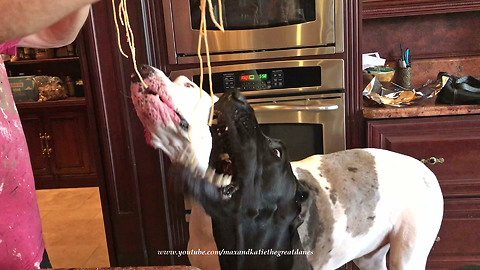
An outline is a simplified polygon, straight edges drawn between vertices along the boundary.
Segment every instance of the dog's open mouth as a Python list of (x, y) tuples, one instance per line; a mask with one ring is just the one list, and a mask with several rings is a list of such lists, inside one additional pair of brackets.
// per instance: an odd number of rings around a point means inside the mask
[[(140, 81), (137, 76), (132, 74), (131, 95), (137, 114), (148, 133), (159, 133), (158, 128), (172, 127), (178, 127), (181, 131), (186, 132), (188, 131), (189, 124), (176, 107), (172, 99), (171, 93), (168, 93), (168, 89), (172, 84), (164, 74), (152, 67), (145, 65), (141, 67), (140, 72), (147, 86), (145, 87)], [(148, 138), (151, 138), (150, 134), (147, 134), (147, 142), (151, 143)]]
[(222, 112), (215, 110), (214, 112), (211, 129), (213, 142), (212, 151), (209, 168), (206, 174), (207, 179), (221, 188), (224, 198), (230, 198), (237, 189), (233, 180), (233, 176), (235, 160), (232, 154), (229, 137), (229, 127), (223, 116)]

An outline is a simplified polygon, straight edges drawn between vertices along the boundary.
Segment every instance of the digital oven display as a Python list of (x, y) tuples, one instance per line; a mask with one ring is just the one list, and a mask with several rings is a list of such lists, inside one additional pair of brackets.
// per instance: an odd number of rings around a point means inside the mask
[(240, 77), (240, 81), (244, 82), (247, 81), (256, 81), (267, 80), (268, 78), (267, 74), (265, 73), (261, 74), (255, 75), (241, 75)]

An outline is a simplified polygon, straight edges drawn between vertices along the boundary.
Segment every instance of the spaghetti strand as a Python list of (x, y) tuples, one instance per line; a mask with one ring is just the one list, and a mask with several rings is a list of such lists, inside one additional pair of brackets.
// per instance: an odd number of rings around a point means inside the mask
[[(224, 32), (222, 0), (218, 0), (218, 10), (219, 20), (216, 19), (214, 7), (211, 0), (200, 0), (201, 19), (199, 31), (197, 54), (199, 59), (200, 67), (200, 99), (195, 107), (195, 111), (200, 101), (203, 87), (204, 75), (204, 64), (202, 54), (202, 41), (205, 46), (206, 62), (208, 69), (208, 73), (209, 87), (211, 99), (211, 109), (208, 124), (211, 127), (214, 109), (214, 98), (212, 78), (212, 72), (207, 34), (206, 10), (208, 2), (208, 13), (215, 27)], [(148, 88), (147, 84), (144, 81), (138, 69), (136, 59), (136, 52), (134, 34), (130, 24), (127, 6), (127, 0), (120, 0), (118, 7), (118, 17), (114, 0), (112, 0), (113, 15), (117, 33), (117, 40), (120, 52), (126, 58), (130, 58), (123, 50), (121, 41), (120, 28), (118, 22), (118, 20), (125, 29), (126, 40), (129, 46), (135, 71), (144, 87)]]
[(120, 52), (126, 58), (130, 58), (125, 53), (122, 48), (119, 25), (117, 24), (119, 19), (123, 27), (124, 25), (125, 31), (126, 39), (130, 49), (134, 70), (143, 86), (146, 88), (148, 88), (147, 84), (144, 81), (138, 69), (136, 59), (136, 53), (134, 37), (133, 31), (130, 24), (126, 0), (120, 0), (118, 8), (118, 20), (117, 18), (115, 4), (115, 0), (112, 0), (112, 4), (114, 19), (117, 31), (117, 40)]
[[(209, 6), (209, 14), (212, 21), (217, 28), (223, 32), (224, 32), (222, 6), (221, 0), (218, 0), (219, 16), (220, 23), (216, 20), (214, 12), (213, 5), (211, 0), (200, 0), (201, 19), (199, 31), (198, 57), (200, 62), (200, 95), (203, 88), (203, 79), (204, 75), (203, 64), (203, 59), (201, 53), (202, 43), (201, 45), (202, 38), (205, 46), (206, 59), (208, 70), (209, 87), (211, 99), (211, 106), (209, 119), (208, 124), (210, 127), (212, 124), (214, 109), (214, 98), (211, 66), (209, 50), (207, 33), (206, 12), (206, 7), (207, 1)], [(197, 103), (197, 106), (200, 101)]]
[[(119, 26), (117, 18), (116, 10), (115, 5), (115, 0), (112, 0), (112, 4), (114, 20), (117, 32), (117, 41), (119, 45), (119, 49), (122, 55), (126, 58), (128, 58), (128, 55), (126, 55), (122, 47), (121, 42)], [(121, 14), (118, 15), (121, 17)]]

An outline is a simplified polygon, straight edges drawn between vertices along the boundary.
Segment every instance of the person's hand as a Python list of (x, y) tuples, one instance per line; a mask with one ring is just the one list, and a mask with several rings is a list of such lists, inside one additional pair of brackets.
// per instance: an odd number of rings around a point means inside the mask
[(11, 0), (0, 0), (0, 44), (9, 41), (21, 39), (19, 46), (43, 48), (48, 47), (58, 47), (66, 45), (70, 43), (74, 40), (86, 19), (90, 4), (99, 0), (39, 0), (17, 1), (13, 4)]

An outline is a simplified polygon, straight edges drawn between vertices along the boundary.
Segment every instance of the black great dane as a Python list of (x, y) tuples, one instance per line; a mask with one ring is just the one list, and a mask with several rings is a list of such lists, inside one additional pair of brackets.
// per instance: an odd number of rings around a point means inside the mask
[[(361, 269), (386, 269), (386, 253), (390, 251), (390, 269), (425, 269), (426, 260), (439, 230), (443, 214), (443, 199), (436, 177), (427, 167), (413, 158), (379, 149), (356, 149), (325, 155), (316, 155), (297, 162), (289, 162), (287, 150), (281, 142), (267, 137), (260, 131), (253, 110), (243, 96), (237, 92), (228, 93), (215, 103), (214, 120), (211, 127), (207, 125), (210, 106), (209, 96), (185, 77), (179, 77), (172, 83), (161, 71), (145, 65), (141, 70), (148, 88), (137, 81), (132, 81), (131, 92), (136, 111), (146, 130), (146, 141), (154, 147), (163, 149), (176, 164), (174, 170), (178, 181), (184, 181), (186, 189), (197, 201), (192, 210), (189, 249), (237, 251), (242, 254), (219, 256), (190, 256), (191, 264), (205, 270), (256, 269), (298, 269), (333, 270), (352, 260)], [(288, 255), (292, 251), (303, 251), (307, 255)]]

